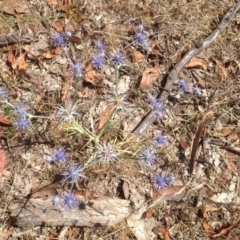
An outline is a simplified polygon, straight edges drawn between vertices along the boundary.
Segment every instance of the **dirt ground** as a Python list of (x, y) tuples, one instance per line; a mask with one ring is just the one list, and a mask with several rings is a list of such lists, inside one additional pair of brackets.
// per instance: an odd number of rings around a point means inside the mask
[[(195, 56), (181, 69), (178, 78), (167, 92), (168, 96), (164, 101), (157, 97), (163, 90), (169, 74), (191, 49), (197, 46), (217, 28), (225, 15), (232, 6), (239, 4), (237, 0), (144, 0), (91, 0), (1, 0), (0, 5), (0, 138), (0, 239), (19, 240), (39, 239), (128, 240), (156, 240), (219, 239), (238, 240), (240, 235), (240, 103), (240, 10), (230, 19), (228, 25), (208, 47)], [(139, 135), (134, 131), (149, 112), (155, 113), (155, 120)]]

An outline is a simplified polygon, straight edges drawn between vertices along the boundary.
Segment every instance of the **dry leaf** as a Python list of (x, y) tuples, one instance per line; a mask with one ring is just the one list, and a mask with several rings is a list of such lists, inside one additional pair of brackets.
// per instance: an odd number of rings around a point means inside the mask
[(170, 240), (169, 231), (169, 226), (165, 227), (162, 227), (158, 226), (160, 227), (155, 227), (153, 230), (153, 232), (157, 235), (158, 235), (164, 240)]
[(79, 37), (75, 36), (71, 36), (69, 39), (70, 42), (78, 44), (81, 44), (81, 39)]
[(57, 5), (58, 4), (57, 0), (47, 0), (48, 5), (51, 5), (49, 6), (53, 5)]
[(218, 211), (218, 208), (217, 208), (213, 206), (208, 205), (204, 205), (202, 210), (203, 216), (205, 219), (208, 219), (209, 216), (208, 216), (207, 212)]
[(143, 71), (142, 76), (142, 78), (140, 84), (140, 89), (142, 90), (149, 89), (152, 85), (152, 83), (156, 81), (159, 76), (159, 68), (161, 68), (157, 65), (153, 68), (147, 68)]
[(235, 141), (239, 138), (237, 133), (234, 131), (229, 135), (228, 135), (227, 139), (227, 143), (230, 144)]
[(49, 59), (50, 59), (60, 54), (61, 54), (62, 50), (61, 52), (61, 49), (57, 48), (52, 48), (54, 49), (51, 49), (42, 55), (44, 58)]
[(208, 224), (206, 219), (200, 219), (201, 222), (205, 231), (206, 236), (210, 237), (214, 235), (215, 233), (213, 228)]
[(0, 124), (3, 125), (12, 125), (12, 124), (11, 120), (8, 119), (4, 117), (0, 117)]
[(138, 7), (144, 11), (145, 12), (150, 14), (151, 16), (153, 14), (153, 10), (149, 7), (146, 6), (141, 3), (140, 4), (139, 2)]
[(183, 150), (186, 150), (189, 146), (189, 145), (185, 139), (181, 139), (180, 141), (180, 145)]
[(137, 51), (134, 51), (131, 55), (132, 61), (133, 63), (141, 61), (144, 57), (144, 56), (141, 52)]
[(32, 198), (48, 198), (53, 196), (57, 194), (57, 185), (55, 184), (52, 184), (45, 186), (39, 189), (39, 188), (35, 190), (32, 190), (33, 193), (31, 195)]
[(95, 85), (95, 77), (97, 74), (95, 70), (94, 70), (92, 65), (90, 62), (85, 69), (85, 79), (86, 81), (91, 83)]
[(207, 61), (201, 58), (193, 57), (190, 61), (190, 62), (183, 67), (187, 68), (196, 67), (200, 66), (205, 70), (208, 68), (209, 64)]
[(70, 227), (64, 227), (61, 231), (59, 237), (58, 235), (58, 240), (64, 240), (65, 238), (65, 236), (69, 228)]
[(4, 170), (6, 159), (6, 157), (1, 145), (0, 146), (0, 178), (2, 175)]
[(5, 12), (9, 14), (14, 15), (17, 13), (27, 13), (29, 12), (29, 8), (28, 3), (26, 0), (3, 0), (0, 6), (3, 10)]
[(113, 103), (107, 106), (107, 107), (102, 113), (99, 120), (97, 128), (99, 130), (107, 123), (111, 116), (114, 110), (116, 105)]
[(11, 50), (8, 54), (7, 58), (7, 62), (11, 64), (12, 65), (16, 60), (16, 59), (12, 51)]
[(240, 224), (240, 219), (235, 223), (233, 224), (229, 227), (225, 228), (220, 231), (220, 233), (216, 234), (215, 233), (212, 237), (214, 238), (221, 237), (221, 236), (229, 234), (230, 231), (234, 228), (238, 227)]
[(12, 63), (12, 67), (13, 69), (17, 69), (18, 67), (19, 72), (23, 74), (26, 70), (28, 66), (28, 62), (27, 64), (25, 60), (26, 53), (27, 52), (20, 54), (20, 56)]
[(202, 120), (199, 125), (194, 138), (192, 146), (190, 162), (190, 173), (192, 173), (194, 168), (195, 159), (197, 150), (198, 149), (199, 141), (202, 135), (204, 128), (206, 122), (209, 117), (213, 115), (213, 113), (212, 111), (208, 111), (204, 116)]
[(219, 131), (213, 133), (213, 136), (216, 137), (225, 137), (228, 136), (231, 132), (232, 134), (232, 132), (234, 128), (232, 127), (226, 127), (224, 128)]
[(54, 22), (53, 21), (52, 25), (56, 31), (61, 33), (62, 32), (64, 31), (63, 26), (61, 21), (58, 20)]
[(215, 58), (213, 58), (216, 63), (216, 72), (218, 75), (220, 81), (224, 81), (227, 77), (228, 76), (228, 72), (223, 63)]

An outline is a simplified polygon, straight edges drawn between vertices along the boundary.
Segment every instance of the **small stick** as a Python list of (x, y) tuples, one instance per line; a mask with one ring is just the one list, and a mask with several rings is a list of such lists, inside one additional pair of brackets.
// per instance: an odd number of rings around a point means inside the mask
[[(164, 91), (163, 91), (159, 94), (159, 98), (166, 100), (168, 97), (170, 91), (171, 91), (173, 84), (177, 81), (179, 72), (183, 69), (183, 68), (192, 58), (200, 53), (200, 52), (209, 47), (209, 46), (220, 34), (228, 25), (237, 11), (240, 9), (240, 2), (230, 8), (226, 14), (223, 18), (218, 27), (215, 31), (201, 42), (200, 42), (186, 54), (183, 58), (174, 68), (170, 73), (167, 78), (167, 79)], [(152, 111), (150, 111), (134, 130), (133, 133), (140, 135), (141, 134), (147, 130), (150, 125), (154, 122), (155, 118), (155, 117)]]

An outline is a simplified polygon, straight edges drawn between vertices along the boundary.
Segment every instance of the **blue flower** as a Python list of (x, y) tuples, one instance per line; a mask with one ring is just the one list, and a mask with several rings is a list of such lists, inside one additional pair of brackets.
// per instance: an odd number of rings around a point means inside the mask
[(172, 184), (176, 181), (176, 178), (175, 177), (171, 175), (167, 175), (163, 173), (158, 173), (160, 174), (155, 174), (154, 178), (153, 176), (153, 182), (152, 180), (155, 189), (158, 190), (160, 190), (167, 187)]
[(157, 190), (160, 190), (164, 188), (168, 187), (168, 181), (167, 177), (163, 174), (159, 173), (160, 174), (156, 174), (153, 179), (154, 188)]
[(75, 103), (74, 105), (72, 101), (73, 100), (66, 100), (64, 106), (57, 107), (56, 109), (58, 110), (57, 115), (58, 118), (60, 118), (60, 121), (69, 121), (74, 119), (75, 117), (76, 116), (80, 114), (76, 111), (78, 111), (80, 104)]
[(136, 44), (140, 46), (145, 49), (149, 48), (149, 46), (150, 46), (148, 37), (143, 33), (139, 32), (137, 32), (133, 37), (134, 40)]
[(30, 121), (26, 118), (22, 116), (17, 117), (19, 118), (12, 124), (16, 127), (17, 130), (26, 130), (28, 127), (30, 123)]
[(82, 66), (79, 62), (73, 61), (75, 62), (71, 61), (69, 62), (70, 68), (69, 70), (73, 76), (78, 78), (83, 76), (84, 72), (84, 69), (83, 64)]
[(55, 149), (53, 152), (52, 157), (51, 155), (52, 161), (61, 162), (65, 161), (69, 154), (69, 153), (64, 150), (63, 148), (58, 148), (60, 149)]
[(126, 57), (118, 51), (113, 51), (111, 54), (110, 52), (111, 56), (111, 61), (114, 65), (118, 66), (124, 64), (124, 61)]
[(5, 87), (0, 87), (0, 100), (6, 100), (8, 97), (8, 93), (7, 89), (3, 88)]
[(148, 101), (153, 112), (155, 117), (157, 118), (161, 118), (162, 120), (163, 116), (163, 112), (165, 108), (165, 101), (162, 101), (164, 100), (158, 98), (157, 95), (153, 95), (149, 93), (148, 94)]
[(93, 68), (97, 70), (101, 70), (103, 68), (105, 61), (105, 59), (103, 55), (99, 54), (93, 57), (91, 63), (92, 61)]
[(141, 151), (139, 155), (139, 159), (144, 162), (148, 164), (148, 165), (152, 164), (156, 161), (157, 157), (156, 154), (156, 150), (150, 147), (147, 147)]
[(16, 105), (15, 107), (14, 105), (14, 110), (16, 113), (18, 115), (22, 117), (23, 117), (27, 116), (28, 112), (27, 114), (27, 110), (26, 106), (22, 105)]
[(99, 144), (97, 147), (97, 153), (96, 151), (97, 158), (101, 160), (103, 162), (109, 163), (114, 161), (118, 159), (119, 155), (113, 146), (109, 143), (103, 142), (103, 144)]
[(181, 79), (177, 84), (178, 90), (184, 93), (188, 92), (189, 90), (189, 85), (187, 81), (183, 79)]
[(103, 41), (102, 40), (98, 40), (95, 44), (96, 47), (99, 52), (104, 55), (104, 51), (105, 45)]
[(194, 96), (200, 96), (202, 94), (201, 90), (202, 89), (197, 86), (193, 86), (192, 88), (192, 92)]
[(69, 192), (69, 193), (64, 194), (62, 198), (63, 200), (64, 207), (68, 210), (70, 210), (78, 206), (78, 202), (73, 193)]
[(60, 48), (64, 47), (66, 43), (65, 39), (63, 35), (56, 33), (58, 34), (56, 34), (52, 37), (54, 46)]
[(167, 139), (167, 137), (161, 134), (159, 134), (154, 138), (154, 142), (159, 146), (162, 146), (166, 143)]
[(60, 174), (66, 177), (66, 180), (68, 180), (72, 183), (74, 183), (78, 182), (79, 179), (84, 176), (83, 173), (83, 169), (81, 165), (77, 164), (69, 164), (68, 166), (67, 164), (66, 170), (62, 173)]

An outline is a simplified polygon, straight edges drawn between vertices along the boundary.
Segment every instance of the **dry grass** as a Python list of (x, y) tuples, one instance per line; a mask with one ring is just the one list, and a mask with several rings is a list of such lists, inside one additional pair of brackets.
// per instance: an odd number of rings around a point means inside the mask
[[(144, 61), (133, 63), (129, 57), (125, 65), (119, 72), (119, 79), (127, 75), (130, 79), (127, 95), (128, 105), (125, 110), (118, 110), (99, 139), (96, 127), (101, 114), (109, 103), (109, 94), (114, 92), (115, 70), (109, 66), (99, 74), (95, 85), (85, 81), (77, 90), (78, 99), (83, 102), (79, 111), (78, 120), (84, 128), (89, 130), (94, 137), (92, 141), (78, 132), (69, 130), (69, 125), (59, 124), (51, 120), (39, 119), (32, 121), (37, 130), (15, 131), (13, 127), (1, 127), (1, 144), (7, 156), (7, 163), (1, 181), (0, 210), (2, 214), (0, 226), (0, 238), (10, 234), (4, 239), (52, 239), (60, 234), (62, 228), (17, 228), (9, 222), (9, 206), (30, 196), (32, 190), (55, 182), (61, 191), (69, 187), (55, 176), (64, 169), (61, 165), (49, 164), (43, 158), (56, 147), (62, 146), (70, 152), (70, 162), (91, 163), (95, 148), (98, 142), (109, 141), (114, 143), (122, 158), (114, 164), (94, 164), (86, 170), (84, 179), (79, 183), (77, 191), (87, 190), (95, 197), (116, 197), (125, 198), (122, 185), (126, 182), (144, 196), (146, 202), (153, 202), (154, 194), (151, 181), (153, 172), (166, 172), (175, 175), (177, 179), (175, 186), (187, 186), (191, 189), (202, 184), (202, 187), (179, 201), (166, 201), (154, 209), (153, 218), (162, 226), (169, 226), (170, 239), (211, 239), (204, 228), (201, 216), (204, 206), (214, 205), (219, 211), (209, 211), (207, 223), (212, 226), (215, 232), (220, 232), (222, 225), (229, 226), (239, 219), (239, 177), (240, 171), (239, 154), (233, 154), (222, 149), (212, 142), (231, 147), (240, 147), (239, 137), (240, 131), (239, 81), (240, 77), (240, 35), (239, 31), (240, 13), (236, 14), (226, 30), (199, 57), (204, 58), (210, 64), (206, 71), (200, 67), (184, 68), (179, 76), (196, 85), (205, 82), (206, 86), (201, 97), (195, 99), (189, 94), (180, 97), (174, 85), (167, 107), (165, 121), (156, 121), (144, 135), (136, 136), (131, 133), (133, 125), (138, 123), (135, 119), (142, 119), (147, 113), (146, 91), (139, 91), (140, 78), (144, 69), (160, 62), (160, 77), (149, 92), (158, 92), (162, 81), (188, 50), (215, 30), (227, 10), (238, 1), (229, 0), (167, 1), (105, 0), (79, 1), (73, 0), (68, 12), (60, 12), (46, 4), (46, 1), (28, 1), (30, 13), (17, 16), (7, 15), (1, 8), (0, 17), (0, 35), (20, 30), (21, 35), (32, 34), (36, 40), (28, 44), (18, 44), (19, 49), (28, 51), (26, 60), (28, 64), (27, 74), (22, 76), (15, 70), (13, 78), (9, 71), (10, 67), (7, 63), (7, 55), (13, 47), (5, 46), (1, 48), (2, 66), (0, 85), (9, 89), (11, 101), (28, 103), (30, 109), (37, 115), (53, 115), (55, 105), (61, 104), (64, 91), (68, 87), (66, 73), (69, 66), (63, 54), (50, 59), (37, 59), (33, 52), (38, 51), (40, 55), (51, 48), (51, 36), (54, 30), (51, 24), (58, 19), (64, 27), (68, 17), (73, 23), (76, 35), (82, 40), (79, 45), (71, 44), (69, 49), (70, 55), (87, 65), (95, 51), (93, 46), (97, 39), (103, 39), (106, 43), (106, 53), (119, 47), (129, 54), (136, 50), (131, 41), (135, 26), (141, 22), (144, 26), (151, 42), (156, 44), (149, 52), (143, 51)], [(76, 228), (70, 226), (67, 239), (137, 239), (125, 221), (113, 227)], [(205, 125), (205, 149), (198, 154), (199, 159), (207, 159), (210, 164), (197, 162), (193, 177), (188, 172), (191, 147), (197, 128), (209, 107), (214, 113), (214, 117)], [(145, 146), (152, 143), (152, 138), (159, 132), (163, 132), (169, 139), (165, 147), (157, 150), (159, 158), (151, 170), (141, 168), (138, 161), (139, 151)], [(216, 194), (225, 192), (236, 192), (235, 196), (230, 203), (218, 202), (210, 198)], [(221, 82), (215, 59), (219, 60), (228, 72), (227, 78)], [(12, 120), (13, 116), (8, 107), (1, 105), (1, 115)], [(236, 228), (231, 231), (228, 239), (238, 239), (240, 229)], [(68, 92), (70, 96), (76, 90), (71, 83)], [(221, 133), (228, 128), (233, 128), (232, 133), (227, 134)], [(184, 141), (188, 145), (181, 148)], [(43, 48), (37, 45), (41, 41)], [(158, 239), (167, 239), (159, 235)]]

